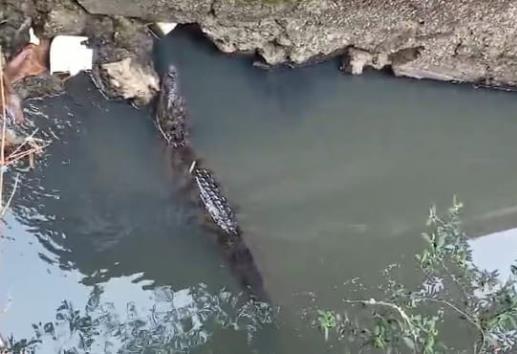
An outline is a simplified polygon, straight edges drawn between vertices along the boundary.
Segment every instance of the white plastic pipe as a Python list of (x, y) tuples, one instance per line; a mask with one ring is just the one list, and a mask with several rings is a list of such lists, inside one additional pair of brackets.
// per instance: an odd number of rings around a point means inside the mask
[(93, 50), (87, 47), (84, 42), (88, 40), (88, 37), (59, 35), (52, 40), (50, 48), (50, 73), (68, 73), (72, 76), (76, 75), (81, 71), (92, 69), (93, 59)]

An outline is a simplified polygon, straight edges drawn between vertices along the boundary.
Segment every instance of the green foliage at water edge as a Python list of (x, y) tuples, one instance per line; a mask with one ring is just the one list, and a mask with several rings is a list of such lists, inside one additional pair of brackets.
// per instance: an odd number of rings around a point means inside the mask
[[(382, 300), (374, 299), (343, 299), (347, 307), (341, 311), (320, 311), (316, 315), (318, 325), (327, 340), (330, 330), (336, 339), (343, 342), (360, 341), (361, 345), (387, 352), (409, 351), (415, 353), (440, 353), (461, 352), (461, 350), (450, 347), (444, 340), (443, 327), (455, 325), (450, 321), (459, 321), (472, 328), (471, 348), (462, 351), (472, 353), (517, 353), (517, 267), (512, 267), (512, 276), (504, 282), (499, 279), (497, 272), (491, 272), (478, 268), (472, 261), (471, 249), (461, 225), (460, 216), (462, 205), (455, 199), (452, 206), (444, 216), (439, 215), (435, 207), (430, 209), (427, 223), (428, 231), (422, 235), (426, 242), (426, 246), (420, 254), (416, 255), (416, 262), (422, 276), (421, 285), (417, 288), (410, 288), (403, 283), (395, 280), (390, 275), (392, 269), (386, 270), (387, 282), (382, 288), (385, 296)], [(359, 308), (364, 316), (359, 319), (350, 317), (351, 307)]]

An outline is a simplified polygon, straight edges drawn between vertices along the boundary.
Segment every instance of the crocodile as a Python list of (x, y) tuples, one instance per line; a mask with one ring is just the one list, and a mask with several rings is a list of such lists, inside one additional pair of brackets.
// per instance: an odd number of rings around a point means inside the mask
[(156, 112), (156, 125), (166, 142), (175, 149), (183, 148), (189, 146), (187, 123), (187, 118), (186, 104), (184, 98), (180, 95), (177, 69), (171, 64), (168, 69), (161, 79), (161, 87)]
[(233, 207), (224, 194), (220, 184), (217, 180), (213, 171), (203, 166), (200, 158), (196, 155), (189, 138), (188, 122), (189, 118), (186, 106), (186, 102), (180, 92), (177, 68), (171, 64), (161, 78), (161, 88), (157, 103), (155, 118), (155, 123), (163, 138), (172, 151), (173, 157), (173, 167), (184, 172), (190, 178), (191, 185), (196, 192), (197, 198), (205, 213), (209, 217), (211, 224), (215, 226), (218, 236), (217, 240), (234, 274), (242, 285), (254, 299), (267, 300), (268, 298), (263, 286), (262, 276), (256, 265), (251, 252), (242, 238), (242, 232)]
[(166, 142), (174, 151), (181, 164), (190, 165), (188, 171), (191, 175), (193, 184), (197, 190), (199, 199), (213, 222), (223, 233), (231, 237), (239, 234), (238, 222), (232, 207), (227, 198), (223, 195), (221, 187), (212, 171), (201, 166), (199, 160), (196, 156), (190, 143), (187, 123), (188, 117), (185, 99), (180, 95), (177, 69), (172, 64), (163, 76), (161, 82), (161, 89), (156, 112), (156, 125)]

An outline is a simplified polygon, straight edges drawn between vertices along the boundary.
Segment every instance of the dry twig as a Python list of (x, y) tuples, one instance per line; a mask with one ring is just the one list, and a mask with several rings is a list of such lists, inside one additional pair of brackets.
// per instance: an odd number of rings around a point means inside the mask
[[(7, 128), (7, 111), (6, 86), (8, 83), (8, 79), (5, 74), (6, 69), (3, 64), (2, 60), (0, 60), (0, 101), (1, 107), (0, 116), (2, 120), (1, 124), (0, 161), (0, 218), (4, 216), (11, 202), (18, 185), (19, 179), (19, 175), (16, 176), (14, 186), (8, 201), (4, 204), (4, 175), (7, 167), (27, 157), (31, 168), (34, 164), (34, 155), (41, 153), (48, 144), (47, 142), (33, 138), (38, 131), (37, 129), (28, 136), (24, 138), (22, 142), (18, 142), (17, 146), (6, 157), (6, 148), (8, 144), (8, 132), (11, 132)], [(0, 58), (3, 59), (2, 49), (0, 46)]]
[(2, 131), (1, 135), (0, 158), (0, 209), (3, 213), (3, 177), (4, 173), (5, 151), (6, 121), (7, 121), (6, 106), (6, 102), (4, 88), (4, 79), (3, 56), (3, 52), (0, 46), (0, 92), (2, 107)]

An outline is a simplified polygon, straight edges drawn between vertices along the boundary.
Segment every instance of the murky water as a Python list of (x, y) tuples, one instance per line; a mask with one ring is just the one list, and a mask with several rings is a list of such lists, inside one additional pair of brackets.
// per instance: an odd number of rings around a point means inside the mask
[[(382, 270), (392, 262), (406, 265), (401, 272), (411, 283), (414, 253), (420, 246), (428, 207), (434, 203), (446, 209), (455, 193), (466, 204), (465, 219), (468, 232), (477, 239), (473, 242), (476, 260), (490, 268), (506, 268), (517, 255), (511, 230), (517, 227), (517, 169), (515, 159), (517, 148), (517, 102), (512, 94), (434, 83), (398, 79), (374, 72), (358, 77), (338, 75), (335, 62), (294, 70), (280, 69), (267, 72), (251, 67), (248, 59), (220, 55), (204, 42), (181, 30), (166, 41), (158, 52), (162, 63), (170, 60), (178, 66), (192, 118), (193, 142), (207, 167), (214, 169), (231, 200), (238, 206), (246, 242), (252, 250), (272, 302), (280, 307), (280, 314), (271, 327), (269, 309), (251, 306), (238, 296), (238, 286), (209, 230), (201, 226), (198, 211), (170, 166), (168, 156), (146, 112), (138, 112), (123, 103), (104, 102), (83, 77), (72, 81), (68, 96), (34, 104), (51, 118), (34, 117), (38, 125), (53, 128), (60, 139), (50, 147), (37, 169), (25, 176), (1, 241), (0, 303), (7, 307), (0, 320), (1, 333), (27, 339), (35, 335), (32, 323), (42, 332), (49, 332), (39, 351), (53, 353), (58, 348), (93, 348), (91, 352), (179, 350), (212, 353), (284, 353), (321, 352), (324, 347), (316, 330), (310, 330), (300, 314), (314, 293), (321, 306), (337, 307), (342, 296), (356, 296), (342, 283), (359, 276), (366, 285), (382, 282)], [(46, 325), (51, 320), (63, 325)]]
[[(147, 112), (137, 112), (124, 103), (105, 102), (85, 78), (72, 80), (67, 96), (34, 105), (43, 113), (34, 117), (38, 125), (53, 131), (58, 138), (49, 148), (35, 171), (24, 175), (13, 203), (13, 213), (9, 215), (1, 246), (1, 304), (7, 307), (2, 315), (1, 328), (3, 335), (14, 334), (17, 339), (34, 337), (35, 331), (31, 324), (42, 325), (36, 330), (42, 333), (48, 332), (38, 352), (51, 353), (72, 349), (81, 352), (134, 352), (143, 348), (159, 350), (172, 349), (180, 350), (204, 348), (203, 343), (235, 341), (234, 353), (248, 352), (247, 337), (253, 336), (260, 325), (269, 322), (267, 311), (248, 306), (238, 295), (240, 291), (209, 232), (200, 226), (199, 214), (177, 177), (171, 171), (167, 153), (158, 137)], [(223, 330), (235, 326), (239, 331)]]

